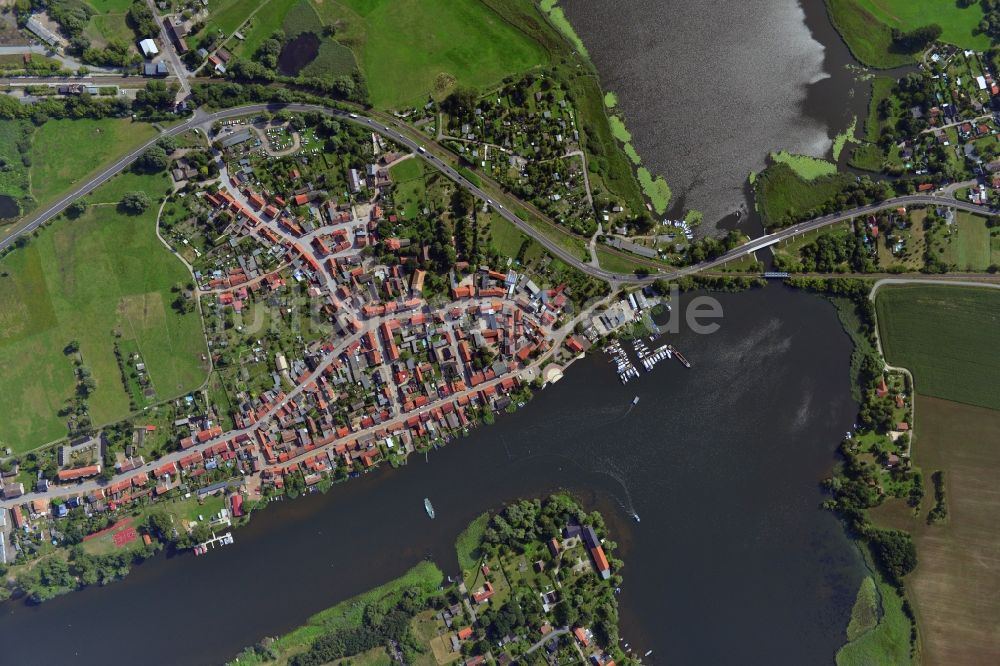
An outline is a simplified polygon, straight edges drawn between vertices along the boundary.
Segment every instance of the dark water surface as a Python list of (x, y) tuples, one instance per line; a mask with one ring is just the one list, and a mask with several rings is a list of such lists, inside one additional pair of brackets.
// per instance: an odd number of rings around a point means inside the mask
[(15, 198), (5, 194), (0, 194), (0, 219), (8, 219), (17, 217), (20, 213), (20, 208)]
[[(431, 558), (450, 574), (458, 572), (452, 543), (462, 527), (476, 515), (518, 497), (539, 496), (559, 487), (575, 490), (588, 505), (603, 510), (626, 563), (622, 596), (622, 636), (641, 652), (653, 649), (653, 664), (829, 664), (843, 636), (862, 571), (862, 563), (834, 517), (821, 510), (817, 482), (831, 468), (839, 435), (851, 425), (856, 408), (849, 396), (849, 344), (830, 305), (818, 298), (775, 286), (759, 291), (720, 297), (726, 312), (721, 331), (708, 337), (682, 333), (672, 340), (695, 364), (689, 371), (673, 361), (622, 387), (603, 354), (575, 363), (560, 383), (542, 391), (523, 410), (408, 465), (335, 487), (328, 493), (272, 505), (236, 534), (236, 544), (202, 556), (159, 557), (137, 568), (125, 581), (64, 596), (35, 608), (11, 602), (0, 606), (2, 664), (102, 664), (136, 659), (147, 665), (218, 664), (265, 635), (277, 635), (302, 623), (312, 613), (397, 576), (423, 558)], [(438, 519), (428, 520), (421, 502), (430, 496)], [(634, 395), (642, 399), (630, 412)]]
[(303, 32), (285, 44), (278, 56), (278, 70), (280, 74), (288, 76), (295, 76), (315, 59), (319, 52), (320, 40), (318, 36), (311, 32)]
[(820, 157), (829, 155), (833, 137), (848, 126), (853, 114), (863, 121), (870, 85), (855, 81), (855, 74), (847, 67), (857, 64), (830, 23), (822, 0), (700, 0), (694, 3), (682, 0), (561, 0), (567, 16), (585, 44), (607, 90), (615, 91), (635, 146), (650, 171), (664, 175), (674, 194), (672, 214), (687, 206), (705, 212), (706, 228), (748, 204), (744, 188), (749, 172), (762, 170), (769, 151), (785, 150)]

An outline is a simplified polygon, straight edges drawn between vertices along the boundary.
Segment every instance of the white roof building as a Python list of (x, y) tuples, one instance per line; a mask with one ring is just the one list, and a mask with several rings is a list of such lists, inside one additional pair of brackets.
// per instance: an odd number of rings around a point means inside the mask
[(153, 39), (149, 38), (139, 41), (139, 46), (145, 57), (149, 58), (158, 54), (158, 49)]

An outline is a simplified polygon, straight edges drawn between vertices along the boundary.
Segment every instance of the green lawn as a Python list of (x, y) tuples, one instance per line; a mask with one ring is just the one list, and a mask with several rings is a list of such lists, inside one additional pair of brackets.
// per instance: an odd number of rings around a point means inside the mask
[(90, 39), (94, 46), (101, 47), (106, 46), (112, 39), (118, 39), (130, 44), (135, 43), (135, 32), (127, 25), (125, 13), (112, 13), (108, 14), (99, 14), (92, 16), (84, 32), (85, 36)]
[(491, 517), (488, 512), (480, 515), (468, 525), (456, 539), (456, 551), (459, 565), (462, 571), (466, 574), (476, 568), (482, 556), (480, 548), (484, 533), (489, 524)]
[(908, 368), (914, 374), (916, 393), (1000, 410), (1000, 394), (997, 390), (997, 378), (1000, 374), (1000, 357), (995, 350), (1000, 336), (1000, 290), (981, 288), (923, 285), (885, 287), (878, 292), (876, 306), (880, 334), (887, 361), (891, 364)]
[(458, 85), (482, 87), (497, 83), (504, 77), (544, 64), (547, 59), (544, 50), (478, 0), (324, 0), (314, 4), (327, 24), (347, 23), (337, 38), (354, 50), (367, 78), (372, 103), (379, 108), (394, 108), (422, 103), (430, 94), (441, 98)]
[(109, 118), (109, 119), (50, 120), (36, 130), (32, 149), (31, 192), (41, 205), (48, 202), (112, 163), (123, 155), (154, 136), (157, 130), (149, 124)]
[[(205, 379), (200, 356), (206, 352), (198, 314), (178, 315), (171, 307), (171, 285), (190, 279), (186, 269), (159, 243), (154, 230), (156, 206), (136, 217), (120, 214), (112, 205), (91, 205), (79, 219), (58, 221), (27, 246), (0, 260), (0, 360), (0, 389), (5, 397), (0, 415), (0, 442), (19, 451), (29, 450), (66, 434), (64, 421), (56, 414), (74, 390), (73, 364), (61, 351), (72, 340), (79, 340), (84, 365), (90, 369), (98, 387), (88, 401), (92, 420), (99, 424), (122, 418), (129, 412), (129, 400), (121, 381), (113, 347), (117, 335), (139, 346), (159, 397), (166, 398), (196, 387)], [(143, 176), (124, 174), (107, 183), (89, 198), (90, 203), (117, 202), (125, 191), (144, 190), (155, 199), (168, 188), (167, 175)]]
[(942, 29), (941, 40), (964, 48), (983, 51), (989, 49), (991, 45), (987, 35), (977, 34), (979, 25), (983, 18), (982, 5), (978, 2), (972, 2), (969, 7), (960, 8), (954, 0), (854, 0), (862, 7), (881, 22), (891, 27), (906, 31), (932, 23), (940, 25)]
[(426, 193), (424, 170), (421, 159), (411, 158), (401, 162), (390, 169), (390, 177), (395, 185), (394, 192), (394, 200), (401, 209), (404, 217), (410, 220), (414, 219), (423, 206)]
[(211, 15), (203, 30), (198, 36), (206, 35), (216, 31), (221, 31), (227, 37), (231, 36), (234, 31), (256, 10), (261, 6), (260, 0), (222, 0), (212, 4)]
[(295, 22), (291, 31), (285, 23), (286, 17), (290, 14), (292, 9), (300, 6), (306, 11), (301, 11), (301, 15), (308, 17), (310, 13), (314, 21), (313, 25), (308, 28), (318, 34), (321, 27), (319, 18), (307, 0), (267, 0), (254, 15), (251, 22), (251, 27), (243, 32), (246, 39), (241, 42), (234, 42), (237, 56), (250, 57), (258, 50), (262, 43), (266, 40), (277, 30), (283, 30), (287, 38), (291, 39), (304, 30), (304, 24), (300, 22)]
[(645, 265), (632, 260), (608, 249), (602, 244), (598, 244), (596, 250), (599, 263), (602, 268), (613, 272), (624, 273), (634, 273), (640, 267)]
[(993, 263), (1000, 263), (1000, 253), (991, 252), (991, 229), (986, 226), (986, 218), (962, 211), (956, 214), (956, 223), (948, 238), (941, 245), (945, 251), (938, 256), (947, 263), (956, 266), (958, 270), (984, 271)]
[(831, 20), (855, 57), (864, 64), (879, 68), (886, 69), (912, 63), (915, 59), (910, 55), (891, 52), (892, 40), (891, 28), (867, 10), (864, 6), (871, 4), (866, 0), (826, 0), (827, 7)]

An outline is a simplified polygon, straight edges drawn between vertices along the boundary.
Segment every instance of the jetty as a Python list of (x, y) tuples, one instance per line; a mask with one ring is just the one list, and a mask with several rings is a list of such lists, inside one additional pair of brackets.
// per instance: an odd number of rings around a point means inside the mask
[(206, 541), (196, 545), (193, 549), (195, 555), (200, 556), (206, 554), (211, 547), (213, 549), (217, 546), (222, 546), (229, 545), (234, 543), (234, 539), (230, 531), (225, 533), (224, 535), (217, 536), (213, 533), (212, 537)]

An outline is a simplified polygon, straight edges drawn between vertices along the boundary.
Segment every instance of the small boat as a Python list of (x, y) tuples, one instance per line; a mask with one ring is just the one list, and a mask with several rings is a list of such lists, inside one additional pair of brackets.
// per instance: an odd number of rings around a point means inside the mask
[(430, 518), (433, 519), (435, 518), (435, 512), (432, 504), (429, 498), (424, 498), (424, 506), (425, 510)]
[(638, 404), (640, 399), (639, 396), (635, 396), (632, 402), (632, 404), (633, 406)]
[(650, 656), (653, 652), (653, 650), (649, 650), (643, 655), (646, 657)]
[(640, 518), (638, 514), (634, 512), (633, 515), (634, 520), (638, 523), (640, 522)]

